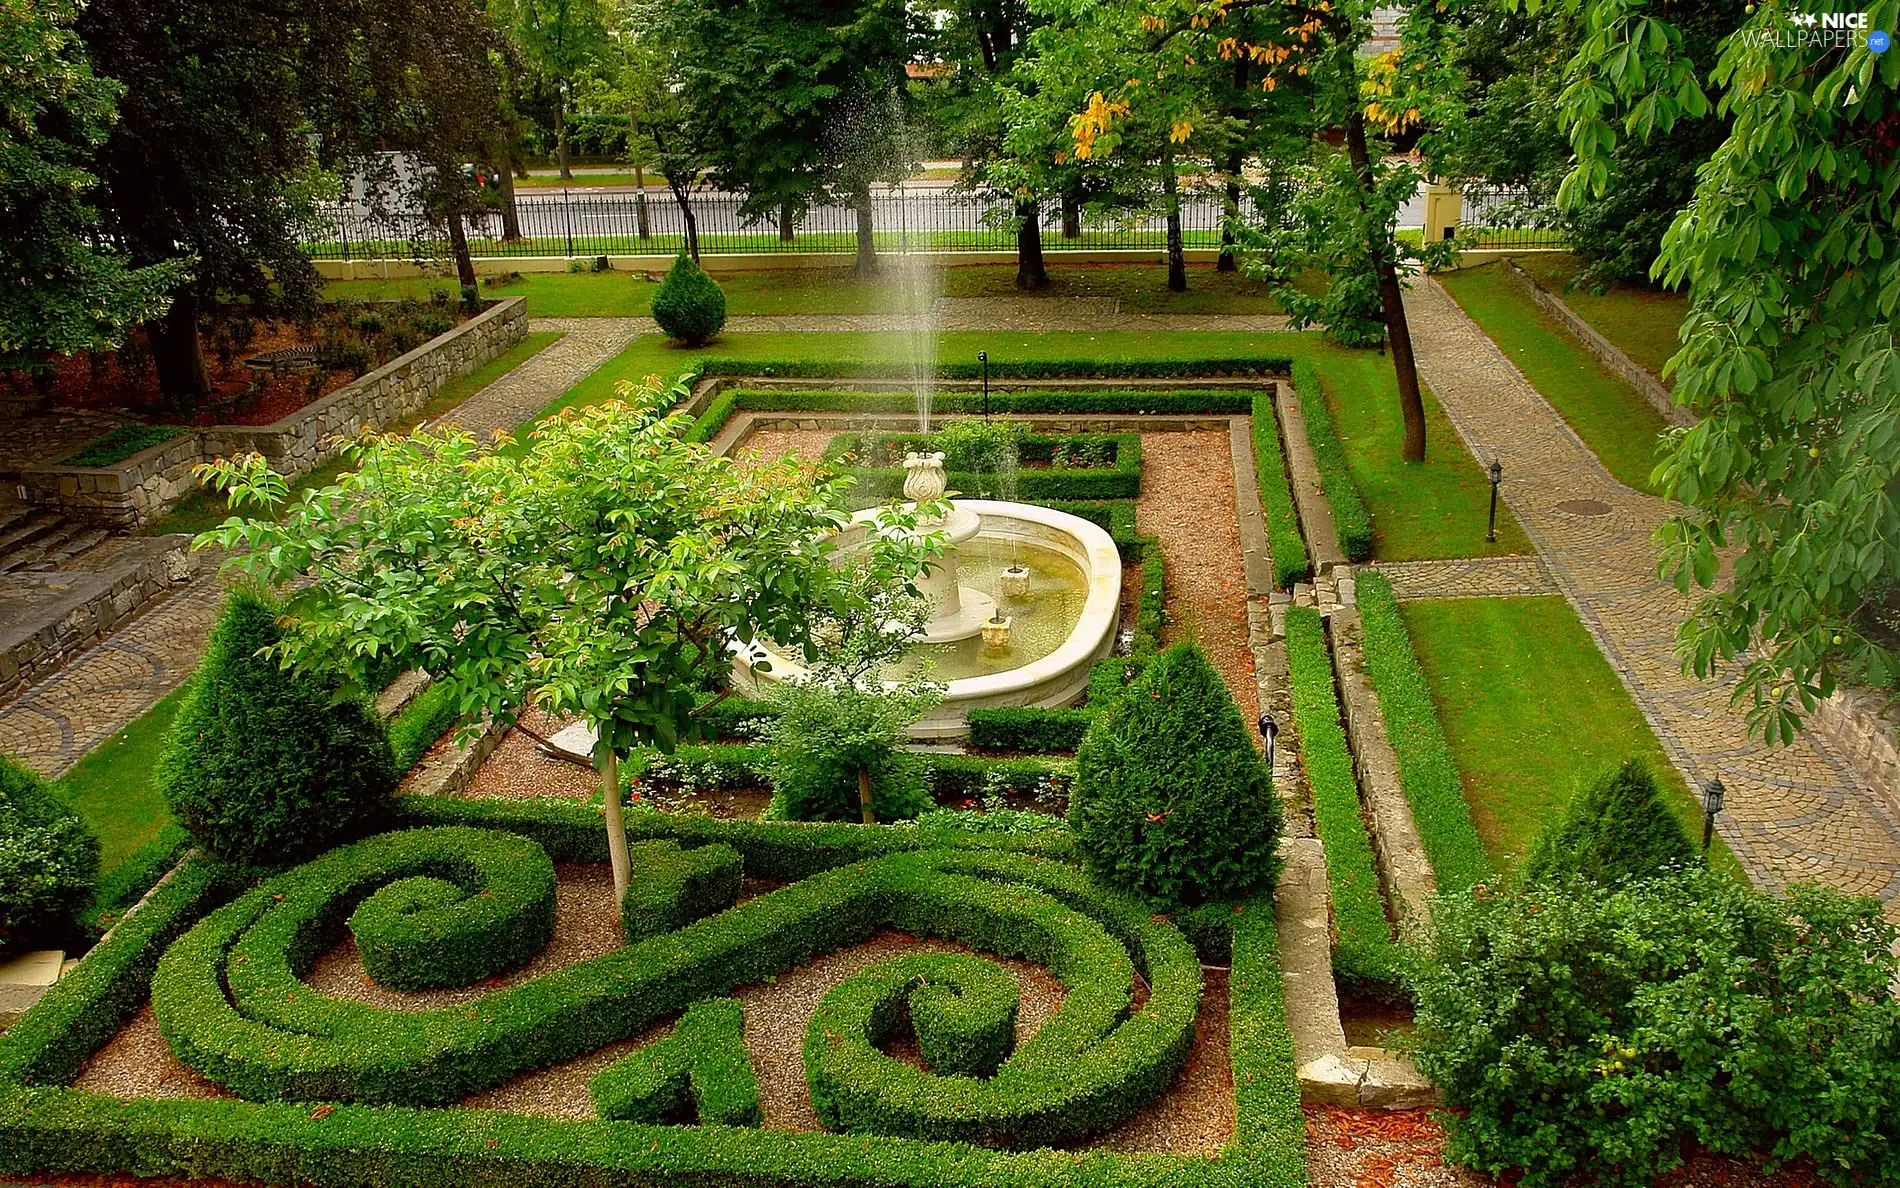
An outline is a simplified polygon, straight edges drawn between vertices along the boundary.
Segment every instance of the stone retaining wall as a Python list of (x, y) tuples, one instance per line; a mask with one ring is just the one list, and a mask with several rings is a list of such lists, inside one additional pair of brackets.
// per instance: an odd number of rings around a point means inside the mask
[(96, 573), (55, 572), (43, 575), (25, 575), (19, 580), (41, 582), (66, 591), (62, 597), (47, 602), (43, 622), (10, 623), (0, 629), (0, 704), (12, 700), (34, 682), (64, 666), (72, 658), (110, 636), (149, 605), (188, 583), (204, 555), (190, 553), (188, 536), (153, 537), (155, 547), (135, 562)]
[(1840, 688), (1830, 697), (1819, 704), (1810, 718), (1810, 727), (1836, 744), (1858, 780), (1884, 798), (1896, 814), (1900, 814), (1900, 704), (1890, 704), (1886, 696), (1876, 691), (1862, 688)]
[(174, 504), (198, 487), (192, 469), (208, 459), (254, 452), (263, 455), (277, 472), (293, 477), (310, 472), (334, 453), (338, 442), (367, 428), (378, 429), (418, 413), (445, 385), (468, 374), (523, 340), (529, 327), (524, 298), (512, 297), (495, 302), (485, 312), (276, 422), (261, 426), (218, 426), (193, 430), (107, 467), (37, 466), (22, 470), (22, 492), (29, 502), (55, 508), (76, 519), (105, 527), (132, 531), (155, 522)]
[(1559, 298), (1545, 290), (1526, 272), (1509, 258), (1499, 260), (1504, 275), (1526, 292), (1534, 303), (1559, 321), (1601, 362), (1634, 387), (1656, 411), (1672, 424), (1684, 427), (1695, 425), (1696, 415), (1675, 402), (1659, 380), (1606, 338)]

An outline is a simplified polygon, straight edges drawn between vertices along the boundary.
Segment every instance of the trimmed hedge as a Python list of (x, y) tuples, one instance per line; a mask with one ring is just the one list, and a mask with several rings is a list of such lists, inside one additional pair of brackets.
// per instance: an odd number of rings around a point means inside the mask
[[(1234, 1141), (1215, 1159), (1048, 1150), (1014, 1153), (954, 1144), (816, 1133), (795, 1136), (730, 1127), (646, 1126), (628, 1122), (580, 1121), (461, 1109), (429, 1111), (341, 1104), (312, 1111), (308, 1103), (127, 1099), (40, 1085), (72, 1078), (81, 1063), (142, 1002), (151, 966), (168, 941), (236, 887), (217, 864), (195, 857), (0, 1041), (0, 1171), (29, 1176), (64, 1173), (213, 1178), (331, 1188), (382, 1188), (397, 1182), (432, 1188), (529, 1179), (552, 1188), (660, 1188), (685, 1182), (739, 1182), (769, 1188), (980, 1188), (1304, 1188), (1305, 1150), (1273, 936), (1271, 905), (1234, 915), (1230, 1021), (1237, 1114)], [(831, 866), (919, 844), (1050, 849), (1051, 839), (947, 832), (929, 837), (918, 827), (762, 825), (635, 813), (635, 832), (735, 843), (755, 873)], [(404, 797), (397, 812), (415, 824), (498, 821), (535, 837), (564, 860), (603, 861), (606, 852), (598, 810), (577, 802), (484, 802)]]
[[(923, 766), (925, 786), (934, 800), (947, 801), (977, 797), (991, 791), (1008, 790), (1046, 796), (1065, 794), (1073, 771), (1064, 760), (1036, 757), (993, 758), (952, 753), (926, 753), (916, 756)], [(633, 762), (623, 765), (624, 778), (668, 782), (710, 790), (763, 786), (769, 783), (766, 767), (768, 748), (758, 743), (680, 745), (674, 752), (638, 751)]]
[[(309, 865), (328, 872), (302, 884), (314, 891), (302, 927), (320, 928), (339, 878), (360, 867), (372, 867), (379, 877), (393, 864), (426, 872), (390, 881), (363, 899), (346, 920), (367, 973), (380, 984), (403, 990), (466, 986), (529, 961), (552, 938), (556, 882), (553, 864), (541, 847), (524, 838), (494, 831), (446, 830), (427, 835), (412, 833), (388, 834), (336, 850)], [(293, 913), (291, 891), (283, 891), (278, 914)]]
[[(1250, 410), (1252, 396), (1245, 390), (1154, 391), (1075, 389), (1046, 391), (992, 392), (988, 403), (991, 415), (1065, 415), (1094, 413), (1144, 415), (1238, 415)], [(688, 440), (710, 441), (736, 411), (799, 411), (868, 413), (911, 413), (915, 407), (912, 393), (824, 390), (728, 389), (712, 399), (687, 435)], [(932, 395), (932, 411), (941, 414), (976, 414), (984, 411), (981, 393), (937, 392)], [(743, 364), (725, 360), (707, 360), (703, 374), (790, 374), (783, 364), (763, 364), (749, 370)], [(867, 375), (888, 374), (889, 365), (860, 373)], [(713, 370), (713, 363), (732, 363), (736, 370)], [(1082, 373), (1043, 373), (1051, 377)]]
[(998, 707), (972, 710), (966, 715), (970, 730), (970, 744), (973, 748), (1035, 752), (1074, 752), (1094, 715), (1094, 710), (1076, 707)]
[(1401, 975), (1400, 953), (1394, 943), (1350, 753), (1337, 702), (1334, 677), (1321, 616), (1310, 606), (1289, 609), (1286, 624), (1289, 677), (1302, 762), (1313, 799), (1316, 832), (1323, 845), (1333, 911), (1335, 972), (1349, 982), (1377, 985), (1398, 985)]
[(1316, 369), (1309, 359), (1301, 358), (1292, 364), (1292, 381), (1300, 400), (1309, 442), (1333, 511), (1338, 546), (1349, 561), (1362, 562), (1372, 558), (1373, 528), (1370, 515), (1347, 465), (1344, 449), (1333, 424)]
[(685, 1115), (704, 1125), (756, 1127), (764, 1121), (759, 1093), (744, 1041), (742, 1004), (733, 998), (719, 998), (696, 1003), (687, 1009), (670, 1035), (626, 1056), (589, 1080), (589, 1091), (601, 1119), (663, 1124)]
[[(804, 1060), (823, 1091), (814, 1094), (814, 1107), (827, 1125), (836, 1130), (854, 1130), (853, 1109), (884, 1107), (881, 1090), (856, 1084), (859, 1072), (879, 1065), (882, 1045), (909, 1024), (922, 1062), (935, 1077), (985, 1078), (993, 1075), (1013, 1049), (1022, 984), (1010, 970), (972, 954), (928, 952), (890, 958), (859, 971), (825, 993), (808, 1023)], [(886, 1070), (877, 1067), (865, 1080), (891, 1079)], [(888, 1133), (889, 1128), (867, 1123), (860, 1128)]]
[(743, 880), (743, 859), (733, 848), (717, 843), (686, 850), (671, 840), (649, 840), (629, 846), (630, 866), (639, 876), (631, 880), (622, 899), (622, 930), (629, 943), (675, 930), (731, 907), (739, 898)]
[[(1047, 460), (1057, 445), (1071, 440), (1112, 443), (1116, 457), (1112, 466), (1096, 468), (1019, 469), (1015, 475), (1015, 490), (1010, 497), (1022, 501), (1135, 499), (1141, 492), (1142, 455), (1139, 434), (1026, 434), (1021, 442), (1023, 460)], [(881, 502), (901, 493), (907, 473), (901, 466), (889, 467), (844, 466), (844, 470), (858, 481), (852, 492), (854, 498)], [(948, 489), (969, 496), (994, 497), (995, 475), (966, 471), (951, 471), (946, 474)], [(856, 451), (864, 438), (860, 433), (842, 433), (833, 438), (826, 451), (826, 458), (838, 464), (844, 455)], [(895, 434), (886, 436), (896, 449), (921, 448), (929, 441), (925, 435)]]
[(1254, 393), (1251, 409), (1251, 430), (1259, 485), (1276, 588), (1287, 589), (1311, 576), (1311, 561), (1301, 530), (1279, 431), (1279, 423), (1270, 392), (1262, 391)]
[[(1237, 357), (1122, 360), (1105, 360), (1093, 358), (1012, 360), (991, 358), (987, 365), (990, 379), (1087, 378), (1230, 378), (1259, 377), (1286, 374), (1294, 359), (1281, 356), (1241, 356)], [(897, 364), (888, 359), (804, 359), (776, 361), (712, 356), (702, 361), (704, 375), (808, 378), (856, 378), (889, 376)], [(983, 365), (975, 361), (940, 361), (935, 369), (937, 379), (977, 379), (983, 374)]]
[(1437, 710), (1388, 580), (1376, 571), (1360, 571), (1356, 587), (1366, 667), (1378, 697), (1389, 740), (1397, 756), (1400, 779), (1440, 892), (1457, 892), (1492, 879), (1494, 871), (1470, 815), (1457, 765), (1444, 735)]
[(447, 683), (433, 682), (387, 722), (387, 731), (395, 758), (395, 769), (399, 772), (409, 772), (438, 738), (459, 723), (459, 709), (453, 690)]
[(167, 822), (157, 835), (116, 864), (99, 882), (86, 918), (93, 926), (106, 926), (131, 907), (178, 863), (192, 844), (189, 833), (175, 822)]

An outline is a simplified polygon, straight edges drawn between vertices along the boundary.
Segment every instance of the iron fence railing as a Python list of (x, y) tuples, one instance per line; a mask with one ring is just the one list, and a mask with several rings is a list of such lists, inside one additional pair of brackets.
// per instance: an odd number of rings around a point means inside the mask
[[(471, 254), (481, 257), (672, 255), (684, 246), (686, 222), (671, 193), (563, 190), (549, 194), (518, 194), (515, 207), (520, 238), (506, 239), (499, 209), (468, 222)], [(1012, 203), (954, 190), (881, 190), (872, 198), (871, 221), (879, 250), (1008, 251), (1017, 245)], [(855, 250), (859, 211), (847, 205), (819, 205), (804, 211), (787, 237), (772, 217), (750, 218), (741, 213), (741, 196), (698, 191), (689, 197), (701, 253), (848, 253)], [(427, 259), (447, 254), (443, 232), (418, 214), (379, 212), (346, 203), (322, 211), (303, 232), (304, 248), (316, 259)], [(1043, 245), (1047, 251), (1120, 249), (1161, 251), (1166, 247), (1166, 221), (1159, 213), (1092, 214), (1065, 228), (1061, 211), (1052, 204), (1041, 211)], [(1224, 219), (1219, 196), (1184, 196), (1181, 209), (1184, 243), (1191, 248), (1219, 247)], [(1243, 197), (1243, 216), (1255, 213)]]
[(1461, 236), (1480, 249), (1551, 248), (1567, 246), (1567, 237), (1561, 225), (1560, 213), (1553, 203), (1524, 187), (1494, 186), (1473, 184), (1463, 188)]

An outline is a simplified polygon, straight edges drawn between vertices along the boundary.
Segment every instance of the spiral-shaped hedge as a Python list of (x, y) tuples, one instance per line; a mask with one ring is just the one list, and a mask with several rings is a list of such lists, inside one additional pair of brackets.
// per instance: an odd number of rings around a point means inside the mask
[[(1079, 1137), (1114, 1124), (1164, 1092), (1187, 1058), (1201, 991), (1198, 959), (1180, 932), (1134, 900), (1098, 887), (1073, 866), (1011, 854), (941, 851), (901, 853), (829, 870), (709, 917), (454, 1007), (396, 1011), (323, 994), (299, 979), (353, 918), (382, 927), (405, 916), (453, 913), (462, 947), (497, 950), (495, 961), (518, 962), (535, 913), (502, 905), (535, 901), (546, 855), (526, 838), (452, 826), (373, 837), (277, 876), (202, 920), (165, 952), (151, 986), (160, 1028), (180, 1060), (245, 1098), (440, 1104), (629, 1037), (690, 1006), (897, 928), (1047, 965), (1068, 990), (1062, 1005), (1032, 1038), (1011, 1054), (1014, 979), (972, 957), (873, 967), (831, 991), (815, 1016), (806, 1054), (814, 1101), (829, 1126), (889, 1134), (1025, 1145)], [(928, 1072), (887, 1057), (875, 1046), (902, 1004), (938, 1068)], [(1148, 1000), (1135, 1011), (1131, 995), (1137, 973), (1149, 986)], [(465, 894), (461, 900), (417, 878), (439, 880)]]

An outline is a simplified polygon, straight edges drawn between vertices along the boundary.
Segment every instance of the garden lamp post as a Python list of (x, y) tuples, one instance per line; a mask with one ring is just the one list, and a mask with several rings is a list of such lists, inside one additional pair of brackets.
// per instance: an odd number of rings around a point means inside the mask
[(1269, 714), (1264, 713), (1258, 718), (1257, 727), (1266, 744), (1266, 760), (1271, 773), (1275, 759), (1276, 743), (1279, 726), (1273, 717)]
[(1488, 468), (1490, 491), (1487, 537), (1487, 542), (1496, 542), (1496, 517), (1499, 491), (1502, 475), (1501, 462), (1494, 458)]
[(986, 349), (978, 352), (978, 359), (981, 366), (983, 417), (987, 424), (990, 418), (989, 399), (988, 357)]
[(1723, 808), (1726, 790), (1719, 777), (1708, 781), (1704, 788), (1705, 826), (1702, 847), (1705, 853), (1709, 849), (1712, 839), (1716, 816)]

